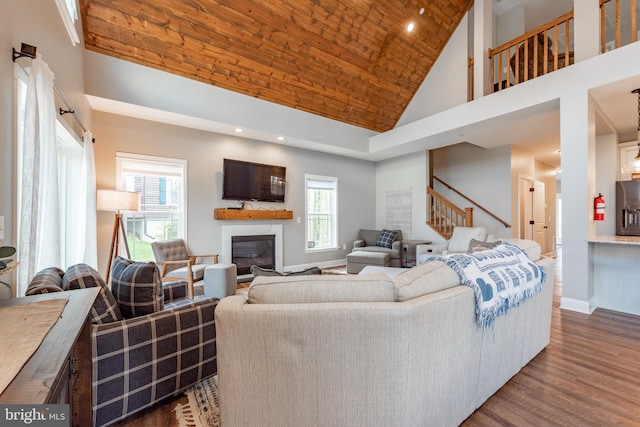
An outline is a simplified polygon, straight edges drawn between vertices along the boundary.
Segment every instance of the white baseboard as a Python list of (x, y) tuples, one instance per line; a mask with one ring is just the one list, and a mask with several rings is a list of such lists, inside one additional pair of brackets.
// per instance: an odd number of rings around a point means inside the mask
[(595, 304), (591, 301), (586, 301), (578, 300), (562, 297), (560, 301), (560, 308), (566, 310), (578, 312), (586, 314), (591, 314), (596, 308)]

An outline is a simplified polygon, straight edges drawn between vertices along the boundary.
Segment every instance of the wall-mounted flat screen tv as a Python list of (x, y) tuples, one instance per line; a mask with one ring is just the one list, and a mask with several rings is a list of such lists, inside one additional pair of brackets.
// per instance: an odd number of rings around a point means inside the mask
[(286, 168), (282, 166), (278, 166), (228, 159), (224, 159), (223, 168), (223, 199), (246, 201), (254, 201), (285, 202), (285, 194)]

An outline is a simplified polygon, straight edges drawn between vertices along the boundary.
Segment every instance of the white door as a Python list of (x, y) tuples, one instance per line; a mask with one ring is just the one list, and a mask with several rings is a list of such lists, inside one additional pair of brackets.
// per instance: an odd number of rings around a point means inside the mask
[(532, 226), (533, 240), (539, 243), (543, 253), (546, 253), (546, 236), (547, 228), (545, 220), (546, 205), (545, 204), (545, 184), (541, 182), (535, 181), (533, 186), (534, 190), (532, 195), (533, 200), (532, 207), (532, 218), (533, 224)]
[(545, 199), (545, 187), (544, 183), (524, 178), (520, 178), (519, 183), (520, 201), (520, 214), (519, 223), (520, 227), (519, 234), (520, 238), (533, 240), (539, 243), (543, 252), (546, 252), (546, 233), (547, 229), (545, 219), (546, 208)]

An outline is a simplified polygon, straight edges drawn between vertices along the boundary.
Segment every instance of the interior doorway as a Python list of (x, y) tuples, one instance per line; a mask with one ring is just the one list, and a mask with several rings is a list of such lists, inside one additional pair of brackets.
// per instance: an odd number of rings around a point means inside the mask
[(543, 252), (546, 252), (546, 239), (547, 229), (546, 220), (545, 183), (533, 179), (521, 177), (519, 180), (519, 238), (533, 240), (540, 244)]

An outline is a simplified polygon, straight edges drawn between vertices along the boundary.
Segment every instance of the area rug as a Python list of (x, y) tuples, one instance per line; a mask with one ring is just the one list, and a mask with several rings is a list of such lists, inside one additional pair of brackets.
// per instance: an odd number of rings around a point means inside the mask
[(197, 384), (184, 391), (188, 398), (188, 403), (184, 405), (178, 403), (174, 410), (175, 412), (179, 427), (220, 427), (218, 390), (217, 386), (218, 379), (216, 375)]

